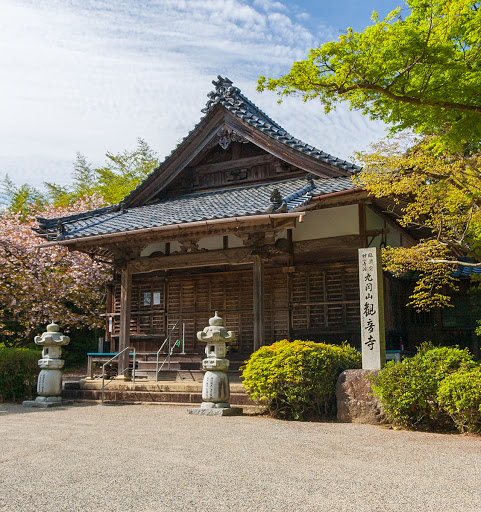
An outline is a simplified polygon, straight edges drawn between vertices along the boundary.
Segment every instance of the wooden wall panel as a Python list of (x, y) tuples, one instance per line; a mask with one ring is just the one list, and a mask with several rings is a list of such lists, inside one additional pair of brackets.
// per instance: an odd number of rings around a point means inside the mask
[[(167, 278), (134, 279), (132, 297), (131, 336), (139, 350), (155, 351), (178, 319), (178, 325), (172, 336), (174, 340), (181, 338), (182, 323), (185, 323), (185, 351), (203, 353), (204, 344), (197, 341), (196, 334), (208, 324), (208, 320), (216, 310), (225, 320), (227, 327), (236, 333), (236, 340), (230, 349), (249, 353), (253, 346), (253, 278), (251, 270), (229, 272), (188, 275), (172, 275)], [(358, 278), (356, 263), (346, 264), (297, 266), (295, 272), (288, 274), (279, 269), (266, 269), (264, 280), (265, 295), (264, 310), (265, 314), (264, 333), (267, 344), (283, 339), (304, 339), (357, 342), (360, 328)], [(113, 332), (114, 342), (119, 333), (119, 319), (120, 287), (116, 286), (113, 293)], [(156, 300), (159, 304), (153, 304), (153, 292), (157, 292)]]
[[(146, 336), (159, 340), (165, 334), (165, 323), (164, 304), (165, 284), (164, 279), (159, 278), (150, 280), (146, 279), (134, 280), (132, 287), (131, 312), (130, 325), (130, 333), (132, 337), (132, 341), (136, 341), (138, 350), (143, 351), (148, 351), (153, 350), (157, 343), (148, 343), (148, 340), (140, 341), (138, 339)], [(119, 336), (120, 322), (120, 285), (114, 286), (112, 311), (107, 316), (112, 318), (113, 327), (112, 332), (114, 339)], [(116, 346), (115, 342), (112, 348), (114, 350)]]
[(285, 339), (289, 337), (289, 301), (288, 278), (287, 274), (282, 273), (280, 269), (269, 269), (265, 271), (264, 284), (264, 317), (265, 315), (264, 329), (265, 343), (270, 344), (281, 339)]
[[(252, 337), (252, 276), (250, 272), (228, 272), (230, 273), (203, 274), (188, 276), (170, 276), (168, 286), (168, 313), (169, 323), (173, 324), (178, 318), (186, 324), (186, 349), (201, 352), (204, 348), (204, 344), (196, 340), (196, 333), (208, 325), (209, 318), (217, 311), (223, 317), (228, 328), (236, 333), (236, 340), (232, 345), (232, 349), (243, 350), (249, 350)], [(249, 319), (245, 318), (247, 313)]]
[(339, 342), (347, 339), (355, 344), (359, 341), (360, 322), (358, 272), (356, 263), (323, 265), (304, 267), (298, 267), (292, 275), (291, 306), (291, 338), (305, 338), (320, 341)]

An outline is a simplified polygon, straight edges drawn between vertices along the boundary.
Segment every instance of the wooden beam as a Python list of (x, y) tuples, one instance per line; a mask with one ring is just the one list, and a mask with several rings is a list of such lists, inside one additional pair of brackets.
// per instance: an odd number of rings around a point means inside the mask
[(418, 241), (405, 229), (401, 225), (391, 218), (384, 212), (380, 208), (373, 204), (370, 204), (366, 206), (374, 213), (383, 220), (393, 229), (402, 235), (402, 239), (407, 242), (410, 246), (417, 245)]
[(151, 258), (140, 258), (129, 262), (129, 267), (132, 273), (144, 273), (156, 270), (166, 270), (195, 267), (212, 266), (226, 264), (230, 264), (234, 265), (252, 262), (251, 249), (247, 248), (235, 248), (224, 250), (215, 250), (195, 253), (177, 254), (166, 256), (162, 256)]
[(230, 170), (239, 168), (250, 167), (274, 162), (278, 159), (270, 154), (260, 155), (251, 157), (247, 157), (239, 159), (234, 159), (226, 161), (203, 165), (193, 166), (195, 173), (208, 173), (218, 171)]
[[(127, 266), (121, 270), (121, 286), (120, 309), (120, 331), (118, 352), (122, 351), (130, 345), (130, 323), (132, 284), (132, 272), (129, 266)], [(126, 373), (122, 373), (128, 368), (129, 360), (129, 351), (125, 351), (119, 358), (118, 365), (118, 379), (128, 379)]]
[(359, 235), (346, 235), (344, 236), (334, 237), (301, 241), (293, 243), (294, 253), (309, 252), (320, 252), (324, 250), (339, 248), (339, 249), (346, 248), (357, 248), (361, 247), (361, 239)]
[(254, 339), (253, 348), (254, 352), (264, 345), (264, 271), (262, 258), (258, 255), (254, 255), (253, 258), (253, 333)]
[[(157, 270), (168, 270), (184, 268), (204, 267), (227, 264), (231, 265), (250, 264), (253, 260), (252, 251), (252, 247), (246, 247), (242, 248), (234, 248), (222, 250), (214, 250), (195, 253), (177, 254), (147, 258), (138, 258), (129, 262), (129, 267), (132, 273), (145, 273)], [(361, 241), (359, 235), (348, 235), (344, 236), (302, 241), (292, 243), (294, 253), (309, 252), (320, 252), (324, 250), (336, 248), (359, 248)], [(368, 236), (376, 233), (369, 231), (365, 231)]]
[[(109, 328), (110, 317), (109, 315), (113, 314), (114, 310), (114, 294), (113, 290), (114, 288), (112, 284), (108, 284), (106, 287), (106, 314), (107, 312), (106, 321), (105, 336), (105, 340), (111, 344), (112, 344), (112, 339), (111, 332)], [(114, 351), (112, 345), (110, 347), (110, 351)]]

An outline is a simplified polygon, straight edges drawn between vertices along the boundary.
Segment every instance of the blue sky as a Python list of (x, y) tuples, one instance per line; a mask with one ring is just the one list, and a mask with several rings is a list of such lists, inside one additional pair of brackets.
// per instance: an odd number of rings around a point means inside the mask
[(316, 24), (325, 24), (332, 28), (338, 34), (349, 26), (359, 31), (363, 30), (366, 26), (370, 24), (370, 19), (373, 11), (377, 11), (380, 17), (383, 17), (398, 6), (404, 7), (404, 1), (386, 0), (337, 0), (332, 1), (320, 0), (305, 0), (296, 2), (299, 8), (309, 14), (309, 18), (306, 18), (306, 25), (314, 32), (316, 29)]
[(309, 48), (337, 38), (348, 25), (360, 30), (369, 24), (373, 9), (383, 16), (399, 3), (391, 0), (339, 0), (335, 1), (221, 0), (3, 0), (0, 9), (0, 160), (0, 179), (7, 173), (18, 184), (26, 182), (39, 187), (45, 181), (69, 183), (76, 152), (83, 153), (92, 164), (100, 165), (106, 152), (118, 152), (135, 147), (137, 137), (143, 137), (161, 157), (166, 156), (199, 120), (214, 78), (219, 74), (228, 77), (253, 101), (295, 136), (336, 156), (348, 159), (356, 149), (363, 149), (384, 135), (385, 127), (343, 107), (325, 117), (319, 102), (302, 103), (298, 98), (290, 98), (280, 106), (274, 93), (258, 94), (255, 90), (258, 75), (279, 76), (288, 71), (292, 62), (305, 57)]

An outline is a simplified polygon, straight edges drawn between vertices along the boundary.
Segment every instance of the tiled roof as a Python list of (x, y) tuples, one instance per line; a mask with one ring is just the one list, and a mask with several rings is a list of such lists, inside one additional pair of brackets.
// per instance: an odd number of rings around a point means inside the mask
[(58, 240), (77, 239), (90, 236), (127, 232), (154, 227), (174, 225), (190, 222), (262, 214), (272, 208), (271, 195), (277, 188), (282, 198), (282, 202), (286, 205), (282, 211), (290, 211), (304, 207), (315, 196), (356, 188), (349, 177), (324, 178), (312, 177), (311, 175), (307, 178), (297, 178), (271, 183), (188, 194), (176, 198), (162, 200), (153, 204), (121, 210), (117, 207), (110, 207), (58, 219), (38, 219), (41, 233), (46, 233)]
[(481, 274), (481, 269), (480, 267), (476, 267), (457, 265), (453, 271), (452, 276), (456, 278), (468, 277), (472, 275), (476, 275)]
[(278, 124), (270, 118), (253, 103), (241, 93), (239, 88), (232, 86), (233, 82), (227, 78), (217, 76), (218, 80), (212, 82), (216, 89), (208, 94), (209, 100), (206, 106), (202, 111), (207, 114), (217, 104), (221, 104), (228, 110), (244, 121), (266, 134), (289, 147), (325, 163), (329, 164), (351, 173), (359, 171), (361, 168), (349, 162), (337, 158), (297, 139), (291, 135)]

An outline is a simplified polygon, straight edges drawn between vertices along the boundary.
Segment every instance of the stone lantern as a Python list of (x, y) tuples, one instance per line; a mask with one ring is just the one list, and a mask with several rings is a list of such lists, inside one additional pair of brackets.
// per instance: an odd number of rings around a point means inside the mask
[(203, 368), (206, 372), (203, 379), (202, 396), (203, 402), (200, 408), (190, 409), (187, 411), (191, 414), (220, 415), (235, 415), (242, 414), (242, 408), (232, 408), (228, 402), (230, 396), (229, 379), (226, 372), (229, 367), (229, 360), (225, 358), (227, 350), (226, 343), (234, 341), (235, 336), (232, 331), (228, 331), (224, 324), (223, 320), (216, 311), (214, 316), (209, 319), (209, 325), (201, 331), (197, 333), (198, 340), (206, 342), (205, 352), (206, 356), (202, 363)]
[(52, 323), (47, 326), (47, 331), (40, 336), (33, 338), (35, 343), (43, 347), (42, 352), (42, 358), (37, 362), (41, 370), (38, 377), (37, 386), (37, 391), (38, 395), (35, 401), (27, 401), (23, 402), (23, 406), (38, 407), (50, 407), (58, 405), (62, 405), (71, 402), (66, 401), (62, 401), (61, 395), (62, 387), (62, 369), (64, 364), (64, 360), (60, 359), (62, 351), (61, 347), (66, 345), (70, 342), (70, 338), (61, 333), (59, 325)]

